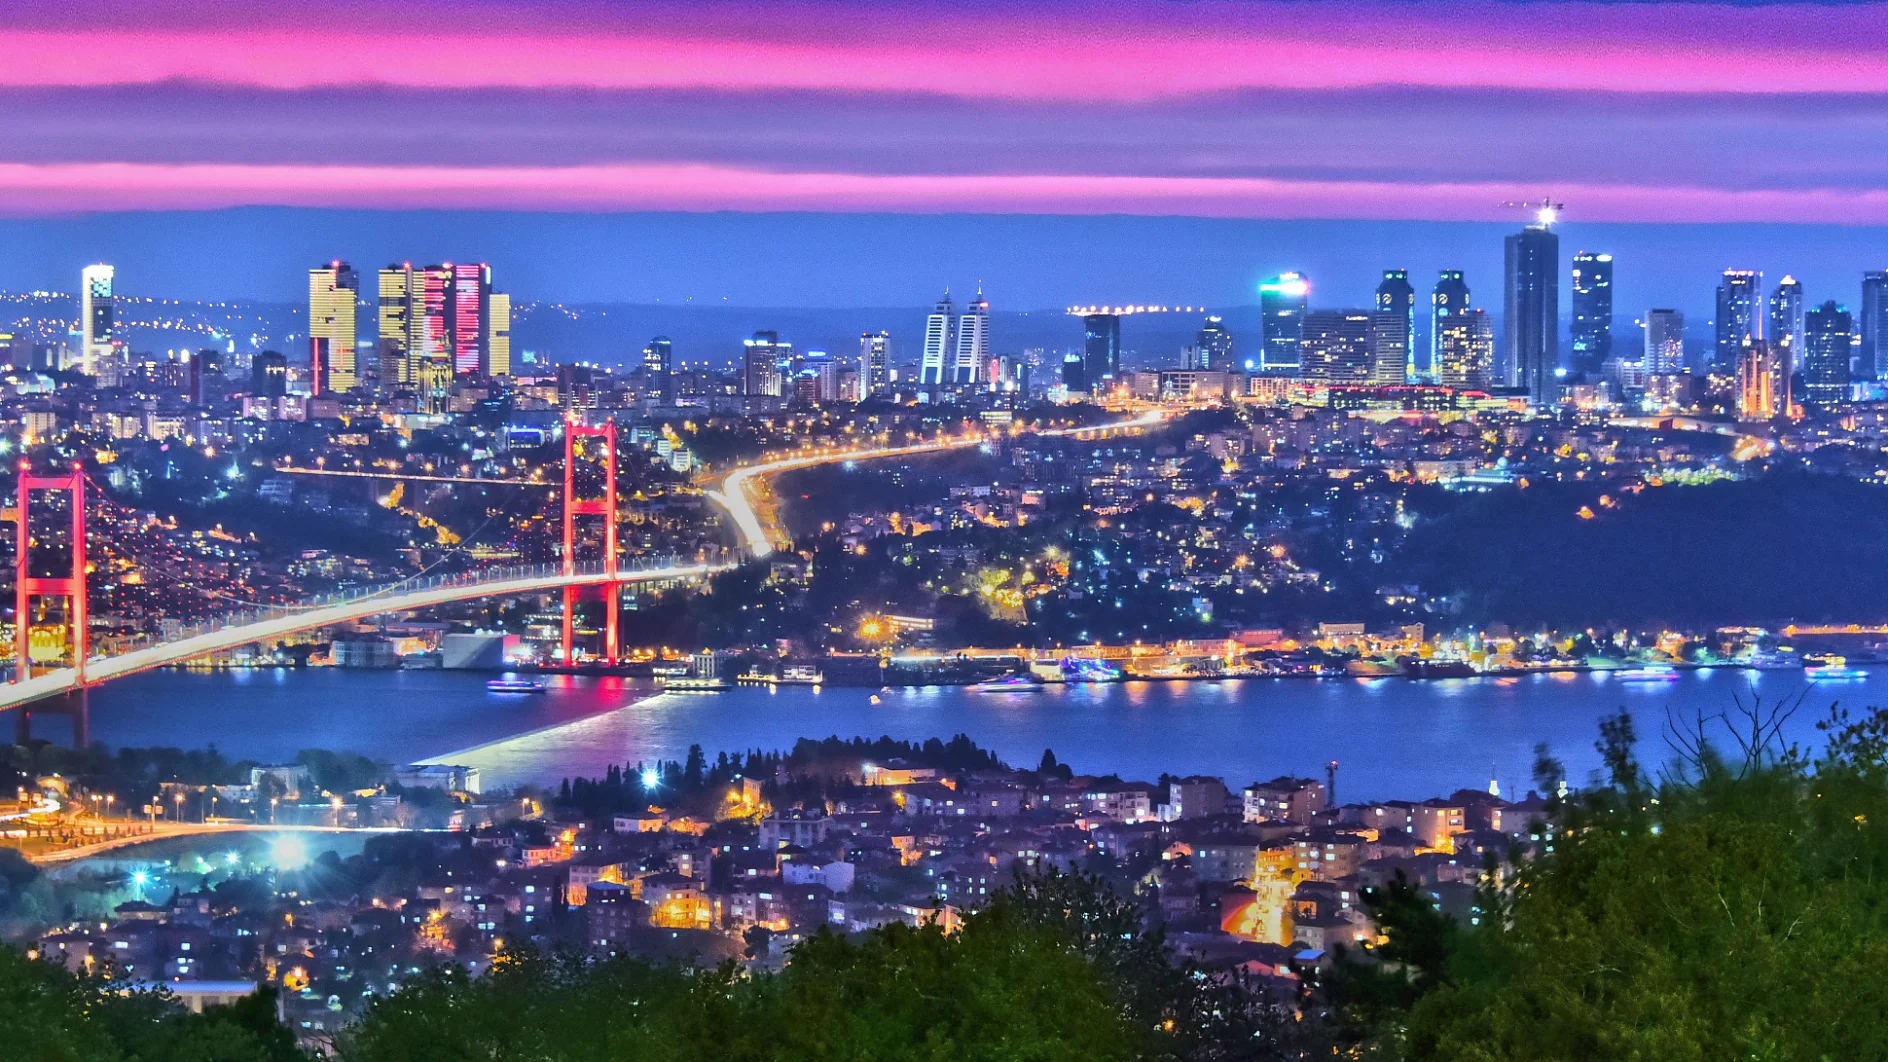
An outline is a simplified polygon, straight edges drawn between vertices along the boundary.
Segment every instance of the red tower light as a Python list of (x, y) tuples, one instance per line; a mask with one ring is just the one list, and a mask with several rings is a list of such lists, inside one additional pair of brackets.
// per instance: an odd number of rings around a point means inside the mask
[[(29, 630), (32, 600), (36, 597), (67, 597), (71, 616), (70, 646), (77, 687), (85, 688), (85, 664), (88, 653), (87, 610), (85, 578), (86, 558), (86, 534), (83, 472), (76, 467), (66, 476), (33, 477), (26, 462), (22, 461), (18, 481), (16, 539), (16, 664), (14, 682), (22, 682), (32, 677)], [(71, 498), (71, 571), (67, 577), (33, 577), (29, 569), (31, 492), (35, 490), (69, 491)]]
[[(575, 576), (575, 517), (582, 515), (600, 515), (605, 517), (605, 543), (603, 596), (606, 612), (605, 635), (605, 657), (607, 665), (615, 665), (619, 660), (618, 606), (619, 598), (617, 543), (617, 496), (616, 433), (612, 417), (602, 427), (590, 427), (574, 421), (565, 423), (565, 465), (563, 543), (564, 572), (568, 576)], [(584, 437), (605, 439), (605, 485), (603, 498), (578, 500), (575, 496), (576, 441)], [(577, 588), (567, 584), (563, 591), (562, 645), (564, 661), (568, 665), (573, 659), (574, 610)]]

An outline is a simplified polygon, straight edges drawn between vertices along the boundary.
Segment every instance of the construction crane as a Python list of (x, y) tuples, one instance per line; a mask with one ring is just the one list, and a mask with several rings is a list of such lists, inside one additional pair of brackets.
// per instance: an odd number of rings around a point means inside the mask
[(1536, 222), (1541, 228), (1549, 228), (1557, 219), (1558, 215), (1564, 208), (1564, 204), (1552, 201), (1551, 197), (1543, 196), (1540, 201), (1505, 201), (1502, 206), (1526, 210), (1533, 214)]

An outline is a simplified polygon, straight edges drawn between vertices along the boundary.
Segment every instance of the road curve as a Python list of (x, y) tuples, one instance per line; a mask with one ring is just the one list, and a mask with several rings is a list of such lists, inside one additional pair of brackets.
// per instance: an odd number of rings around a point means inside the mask
[[(751, 488), (767, 477), (788, 471), (840, 461), (873, 460), (947, 451), (990, 442), (991, 436), (969, 435), (907, 446), (870, 449), (827, 449), (733, 469), (724, 477), (719, 488), (706, 491), (707, 496), (728, 512), (751, 556), (764, 559), (787, 541), (782, 528), (765, 526), (755, 508)], [(1082, 427), (1032, 430), (1023, 433), (1044, 436), (1081, 435), (1150, 427), (1165, 420), (1164, 411), (1154, 410), (1130, 419)]]

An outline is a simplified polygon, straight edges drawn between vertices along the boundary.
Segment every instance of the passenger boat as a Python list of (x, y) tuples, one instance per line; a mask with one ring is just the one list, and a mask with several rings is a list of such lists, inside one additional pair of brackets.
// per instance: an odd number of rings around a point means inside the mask
[(1614, 675), (1622, 681), (1636, 681), (1643, 682), (1676, 680), (1679, 676), (1677, 669), (1668, 664), (1648, 664), (1643, 666), (1615, 671)]
[(1040, 693), (1043, 687), (1034, 680), (1017, 675), (1011, 675), (1002, 678), (981, 682), (970, 687), (971, 692), (1007, 694), (1011, 693)]
[(1865, 678), (1868, 672), (1847, 666), (1846, 658), (1840, 656), (1823, 657), (1819, 663), (1804, 666), (1804, 671), (1807, 678), (1818, 681), (1837, 680), (1852, 680)]
[(733, 684), (724, 679), (712, 677), (683, 676), (659, 676), (658, 681), (665, 692), (684, 693), (708, 693), (724, 691), (732, 688)]
[(506, 676), (489, 680), (486, 684), (488, 691), (497, 693), (520, 694), (533, 694), (545, 692), (546, 688), (542, 682), (536, 680), (520, 678), (515, 676)]

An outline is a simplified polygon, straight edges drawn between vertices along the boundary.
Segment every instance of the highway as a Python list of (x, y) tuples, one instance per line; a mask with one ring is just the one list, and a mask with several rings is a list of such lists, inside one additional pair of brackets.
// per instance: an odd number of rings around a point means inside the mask
[(383, 833), (412, 832), (396, 827), (344, 827), (213, 822), (177, 824), (160, 823), (149, 833), (120, 836), (94, 844), (69, 847), (27, 856), (33, 864), (47, 866), (80, 860), (122, 848), (176, 837), (252, 833)]
[[(766, 557), (788, 541), (776, 518), (767, 527), (755, 506), (754, 488), (768, 477), (788, 471), (841, 461), (875, 460), (948, 451), (991, 442), (993, 436), (972, 434), (906, 446), (879, 448), (825, 449), (737, 468), (725, 475), (719, 488), (707, 491), (707, 495), (730, 514), (749, 553), (756, 558)], [(1084, 436), (1151, 427), (1163, 421), (1166, 414), (1156, 409), (1131, 419), (1083, 427), (1034, 430), (1026, 433), (1044, 436)]]

